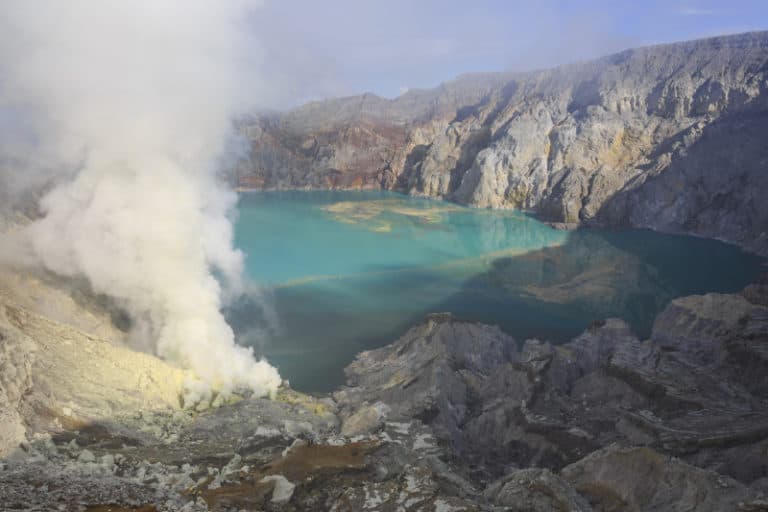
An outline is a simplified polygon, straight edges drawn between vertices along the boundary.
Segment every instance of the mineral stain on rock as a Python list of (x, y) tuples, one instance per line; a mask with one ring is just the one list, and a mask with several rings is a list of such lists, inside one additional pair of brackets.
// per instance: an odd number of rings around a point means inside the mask
[[(191, 490), (192, 495), (199, 494), (212, 510), (222, 510), (226, 507), (239, 507), (262, 505), (268, 500), (279, 503), (288, 502), (296, 484), (306, 487), (321, 485), (324, 479), (341, 478), (355, 479), (357, 475), (367, 467), (366, 456), (376, 449), (380, 443), (370, 441), (337, 445), (310, 445), (302, 443), (292, 445), (288, 453), (254, 470), (240, 474), (235, 481), (214, 489), (206, 489), (204, 484), (202, 491)], [(275, 493), (281, 492), (281, 485), (287, 485), (290, 491), (275, 499)]]

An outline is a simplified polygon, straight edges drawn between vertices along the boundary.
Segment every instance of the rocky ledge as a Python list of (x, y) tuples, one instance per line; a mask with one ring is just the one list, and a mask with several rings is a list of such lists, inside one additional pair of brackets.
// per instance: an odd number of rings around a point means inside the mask
[[(26, 438), (0, 462), (0, 504), (14, 510), (178, 510), (495, 511), (681, 511), (768, 511), (768, 278), (736, 294), (712, 294), (675, 299), (657, 318), (650, 339), (640, 341), (620, 319), (599, 320), (571, 342), (557, 345), (534, 339), (518, 342), (492, 326), (463, 322), (447, 314), (432, 314), (390, 346), (362, 353), (347, 369), (348, 384), (331, 396), (310, 397), (284, 388), (275, 400), (247, 399), (202, 412), (156, 407), (142, 409), (129, 400), (122, 414), (98, 418), (77, 407), (78, 396), (68, 395), (72, 408), (61, 421), (28, 422)], [(28, 315), (14, 327), (34, 339), (35, 316)], [(57, 391), (25, 390), (26, 395), (44, 395), (53, 401)], [(45, 414), (62, 416), (50, 402)], [(21, 407), (19, 413), (28, 420), (34, 412)]]
[(589, 225), (644, 227), (669, 232), (683, 232), (729, 240), (768, 255), (768, 205), (761, 192), (768, 189), (768, 147), (763, 139), (768, 127), (768, 32), (756, 32), (624, 51), (598, 60), (529, 73), (469, 74), (430, 90), (413, 90), (394, 100), (365, 95), (313, 103), (288, 112), (243, 120), (241, 130), (251, 143), (250, 157), (239, 165), (232, 180), (245, 188), (380, 188), (447, 199), (472, 206), (531, 210), (546, 220), (562, 226)]

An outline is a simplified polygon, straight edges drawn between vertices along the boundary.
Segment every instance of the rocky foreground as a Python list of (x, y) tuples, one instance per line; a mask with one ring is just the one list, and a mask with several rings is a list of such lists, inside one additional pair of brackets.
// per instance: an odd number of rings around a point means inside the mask
[(56, 283), (30, 278), (4, 276), (0, 298), (0, 416), (4, 457), (0, 462), (0, 510), (184, 511), (227, 510), (446, 511), (475, 510), (544, 511), (749, 511), (768, 510), (768, 279), (733, 295), (712, 294), (675, 299), (658, 317), (649, 340), (638, 340), (621, 320), (598, 321), (570, 343), (554, 346), (542, 340), (514, 340), (495, 327), (462, 322), (446, 314), (432, 314), (390, 346), (360, 354), (347, 370), (348, 385), (329, 396), (309, 397), (284, 388), (274, 400), (245, 398), (214, 408), (181, 409), (177, 400), (182, 374), (150, 356), (128, 351), (99, 303), (55, 293)]
[(312, 103), (289, 112), (242, 121), (242, 131), (251, 141), (250, 157), (238, 167), (234, 180), (240, 187), (272, 189), (299, 188), (378, 188), (442, 198), (479, 207), (528, 209), (545, 220), (565, 225), (635, 226), (670, 232), (683, 232), (729, 240), (762, 254), (768, 254), (768, 202), (762, 197), (768, 183), (768, 32), (757, 32), (624, 51), (601, 59), (537, 72), (467, 75), (430, 90), (413, 90), (393, 100), (366, 95)]

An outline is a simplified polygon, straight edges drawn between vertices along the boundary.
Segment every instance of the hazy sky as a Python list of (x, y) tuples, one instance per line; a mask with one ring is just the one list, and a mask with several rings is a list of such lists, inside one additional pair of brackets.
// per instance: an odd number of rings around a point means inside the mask
[(565, 62), (598, 56), (635, 46), (697, 38), (720, 34), (768, 29), (768, 0), (649, 0), (633, 1), (585, 0), (542, 0), (538, 1), (492, 0), (266, 0), (250, 21), (263, 47), (265, 81), (273, 86), (269, 102), (275, 105), (297, 104), (304, 101), (368, 91), (391, 98), (408, 88), (434, 86), (464, 72), (541, 68)]

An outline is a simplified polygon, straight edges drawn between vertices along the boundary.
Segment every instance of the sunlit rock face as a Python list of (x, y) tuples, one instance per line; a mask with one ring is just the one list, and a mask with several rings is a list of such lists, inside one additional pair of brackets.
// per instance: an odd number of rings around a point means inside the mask
[(449, 199), (478, 207), (530, 209), (552, 222), (635, 226), (675, 232), (689, 232), (734, 241), (759, 252), (768, 253), (768, 205), (759, 195), (768, 185), (765, 163), (768, 153), (762, 134), (768, 129), (768, 32), (760, 32), (630, 50), (594, 61), (533, 73), (466, 75), (432, 90), (411, 91), (392, 101), (368, 95), (314, 103), (280, 115), (246, 121), (240, 129), (251, 138), (250, 158), (239, 165), (235, 179), (242, 188), (384, 188)]
[(132, 350), (125, 343), (128, 334), (113, 324), (117, 316), (102, 299), (82, 290), (82, 283), (63, 280), (50, 275), (36, 276), (3, 268), (0, 272), (0, 456), (7, 456), (19, 447), (19, 443), (45, 432), (82, 428), (95, 419), (110, 421), (156, 411), (171, 411), (179, 408), (184, 382), (189, 374), (149, 354)]

